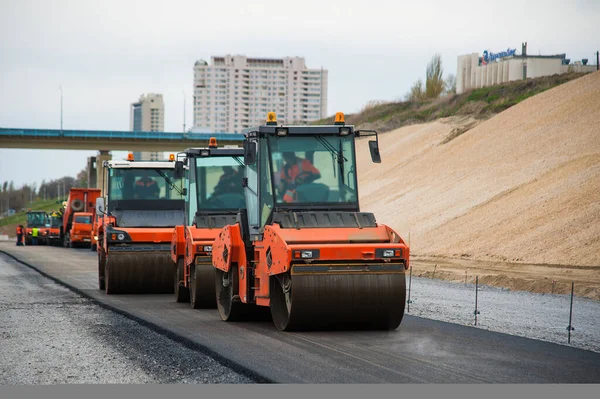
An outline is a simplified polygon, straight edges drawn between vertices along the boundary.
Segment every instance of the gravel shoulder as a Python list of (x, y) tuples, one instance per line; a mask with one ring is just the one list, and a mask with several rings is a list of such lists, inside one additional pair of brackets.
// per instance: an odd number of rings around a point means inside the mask
[[(571, 325), (576, 329), (571, 332), (571, 342), (568, 344), (568, 330), (570, 310), (570, 294), (548, 294), (517, 291), (484, 285), (479, 285), (477, 292), (477, 307), (479, 312), (477, 320), (477, 328), (555, 343), (597, 352), (600, 352), (600, 301), (574, 296)], [(475, 296), (475, 284), (453, 282), (413, 276), (411, 282), (410, 303), (410, 315), (468, 326), (474, 326)]]
[(224, 366), (208, 356), (186, 347), (123, 316), (105, 309), (42, 276), (38, 273), (4, 255), (0, 255), (0, 385), (74, 384), (191, 383), (250, 383), (254, 381)]

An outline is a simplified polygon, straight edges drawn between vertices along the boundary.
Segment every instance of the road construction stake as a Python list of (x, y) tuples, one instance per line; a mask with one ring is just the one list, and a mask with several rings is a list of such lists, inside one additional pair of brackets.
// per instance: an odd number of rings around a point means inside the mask
[(476, 276), (476, 290), (475, 305), (475, 309), (474, 313), (475, 319), (475, 324), (473, 325), (477, 326), (477, 316), (480, 312), (478, 310), (478, 276)]
[(467, 270), (465, 270), (465, 287), (467, 283)]
[(435, 278), (435, 274), (437, 266), (437, 264), (435, 264), (434, 267), (432, 278), (432, 279)]
[(575, 329), (572, 326), (572, 312), (573, 304), (574, 286), (574, 282), (572, 282), (571, 298), (570, 303), (570, 309), (569, 324), (567, 328), (568, 332), (568, 343), (570, 343), (571, 335), (571, 331)]
[(407, 304), (407, 313), (411, 312), (410, 311), (410, 305), (411, 301), (410, 298), (411, 290), (412, 272), (412, 266), (410, 266), (409, 281), (409, 286)]

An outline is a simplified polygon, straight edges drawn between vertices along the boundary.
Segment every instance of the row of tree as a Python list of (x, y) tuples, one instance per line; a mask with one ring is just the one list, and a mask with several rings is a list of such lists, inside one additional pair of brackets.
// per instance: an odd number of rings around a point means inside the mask
[(439, 54), (435, 54), (427, 66), (426, 72), (425, 85), (423, 85), (423, 81), (420, 79), (415, 82), (405, 97), (407, 101), (421, 101), (439, 98), (442, 94), (456, 94), (456, 77), (452, 74), (448, 75), (445, 80), (443, 76), (443, 70), (441, 57)]
[(18, 212), (29, 207), (30, 203), (40, 200), (50, 200), (54, 199), (65, 200), (68, 196), (69, 190), (74, 187), (88, 187), (87, 178), (88, 174), (87, 167), (78, 173), (76, 177), (65, 176), (61, 178), (49, 181), (43, 180), (38, 188), (36, 183), (23, 185), (19, 188), (15, 188), (13, 181), (4, 181), (0, 186), (0, 215), (5, 216), (9, 215), (9, 210), (12, 209)]

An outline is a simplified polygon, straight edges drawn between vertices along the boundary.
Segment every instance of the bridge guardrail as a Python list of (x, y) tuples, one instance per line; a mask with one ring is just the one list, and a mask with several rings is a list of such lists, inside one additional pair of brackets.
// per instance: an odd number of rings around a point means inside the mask
[(209, 140), (210, 137), (214, 137), (218, 140), (234, 141), (238, 140), (243, 141), (244, 137), (242, 134), (228, 133), (185, 133), (163, 132), (131, 131), (106, 131), (84, 130), (29, 129), (7, 128), (0, 128), (0, 136), (31, 137), (56, 137), (94, 139), (115, 139), (154, 140), (177, 141), (190, 141)]

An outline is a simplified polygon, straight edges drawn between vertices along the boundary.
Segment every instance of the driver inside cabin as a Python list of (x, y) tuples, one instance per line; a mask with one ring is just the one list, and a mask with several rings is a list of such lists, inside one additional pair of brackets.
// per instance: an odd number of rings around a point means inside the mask
[(141, 172), (141, 177), (135, 182), (134, 191), (134, 195), (135, 199), (158, 199), (160, 194), (160, 189), (157, 183), (154, 179), (149, 176), (150, 172), (151, 171), (143, 170), (139, 172)]
[(243, 174), (241, 165), (237, 167), (231, 166), (222, 166), (223, 173), (213, 191), (213, 196), (217, 196), (226, 193), (239, 194), (243, 195), (243, 188), (242, 184)]
[(281, 153), (285, 162), (280, 174), (279, 189), (280, 193), (283, 193), (283, 201), (287, 203), (297, 202), (296, 189), (299, 185), (308, 184), (313, 182), (321, 177), (320, 171), (307, 159), (297, 157), (294, 152), (289, 151)]

